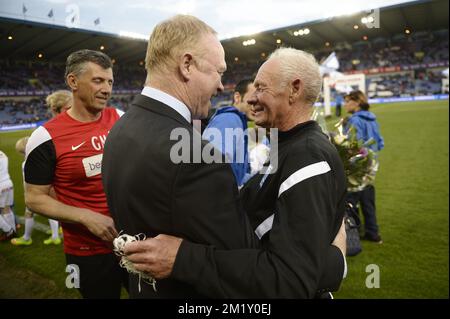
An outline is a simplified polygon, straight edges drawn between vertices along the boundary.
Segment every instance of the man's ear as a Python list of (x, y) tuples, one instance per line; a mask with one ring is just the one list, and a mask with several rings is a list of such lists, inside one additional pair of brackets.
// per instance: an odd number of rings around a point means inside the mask
[(241, 103), (242, 100), (241, 95), (239, 92), (234, 92), (233, 99), (233, 105), (239, 105), (237, 104)]
[(67, 76), (66, 81), (68, 85), (71, 89), (73, 91), (77, 90), (78, 88), (78, 80), (76, 76), (73, 73), (69, 73)]
[(194, 60), (191, 53), (184, 53), (180, 60), (179, 65), (179, 69), (182, 76), (185, 81), (189, 80), (191, 77), (193, 69)]
[(290, 93), (289, 97), (289, 101), (291, 104), (298, 100), (303, 93), (303, 84), (301, 80), (297, 78), (291, 82)]

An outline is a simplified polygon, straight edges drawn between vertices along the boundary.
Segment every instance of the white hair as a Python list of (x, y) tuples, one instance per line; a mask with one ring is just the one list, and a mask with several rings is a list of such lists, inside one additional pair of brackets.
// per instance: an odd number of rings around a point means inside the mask
[(322, 80), (319, 69), (318, 63), (313, 55), (304, 51), (292, 48), (277, 48), (269, 57), (269, 59), (277, 59), (280, 65), (281, 79), (284, 85), (286, 85), (296, 78), (299, 78), (302, 82), (304, 88), (303, 97), (306, 103), (312, 106), (316, 101), (321, 90)]

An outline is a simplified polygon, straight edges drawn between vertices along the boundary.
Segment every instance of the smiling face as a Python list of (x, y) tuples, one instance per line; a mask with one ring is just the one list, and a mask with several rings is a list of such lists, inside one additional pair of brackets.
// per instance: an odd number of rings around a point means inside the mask
[(290, 112), (289, 95), (289, 90), (287, 86), (283, 87), (279, 72), (279, 62), (275, 59), (269, 59), (260, 68), (254, 82), (255, 91), (248, 101), (249, 104), (252, 105), (252, 117), (254, 120), (256, 125), (266, 128), (278, 128), (282, 130), (289, 119)]
[(193, 58), (194, 61), (193, 66), (192, 75), (190, 79), (188, 105), (191, 109), (193, 119), (199, 119), (206, 118), (211, 107), (211, 98), (218, 93), (222, 92), (224, 89), (222, 82), (221, 83), (223, 73), (226, 71), (225, 54), (222, 46), (216, 36), (209, 34), (204, 36), (200, 42), (200, 52), (204, 51), (204, 55), (197, 53)]
[(106, 106), (112, 92), (113, 80), (113, 72), (111, 68), (105, 69), (95, 63), (87, 62), (83, 70), (85, 71), (76, 76), (72, 75), (75, 77), (76, 87), (73, 91), (74, 96), (76, 95), (78, 99), (82, 102), (85, 108), (92, 113), (97, 113), (103, 110)]

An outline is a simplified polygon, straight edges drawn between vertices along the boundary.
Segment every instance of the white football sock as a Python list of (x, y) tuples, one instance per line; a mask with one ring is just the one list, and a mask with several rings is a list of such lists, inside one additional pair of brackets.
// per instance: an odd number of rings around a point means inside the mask
[(52, 239), (54, 239), (54, 240), (59, 238), (59, 233), (58, 235), (59, 228), (59, 224), (57, 220), (49, 219), (48, 219), (51, 229), (52, 235)]
[(9, 223), (5, 220), (4, 215), (0, 214), (0, 229), (4, 232), (8, 234), (12, 229), (12, 228)]
[(30, 240), (32, 235), (34, 224), (34, 217), (30, 217), (32, 218), (25, 218), (25, 229), (23, 237), (26, 240)]
[(3, 215), (5, 219), (13, 229), (15, 232), (16, 230), (15, 217), (13, 212), (11, 211), (8, 213)]

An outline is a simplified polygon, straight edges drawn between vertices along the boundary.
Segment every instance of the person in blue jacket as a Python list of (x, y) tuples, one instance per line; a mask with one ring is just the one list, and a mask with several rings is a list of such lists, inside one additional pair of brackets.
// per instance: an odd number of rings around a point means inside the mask
[[(253, 85), (253, 79), (243, 79), (236, 85), (233, 96), (233, 105), (220, 108), (213, 116), (202, 134), (203, 138), (209, 141), (226, 157), (232, 168), (238, 187), (241, 187), (248, 178), (250, 172), (250, 168), (248, 146), (248, 135), (245, 134), (248, 127), (247, 121), (251, 119), (251, 114), (250, 105), (246, 102), (252, 95), (255, 89)], [(216, 138), (214, 133), (220, 131), (220, 138)]]
[[(358, 90), (350, 93), (345, 96), (345, 110), (351, 115), (345, 125), (345, 133), (349, 130), (352, 125), (355, 129), (357, 138), (365, 143), (371, 139), (376, 142), (368, 145), (374, 152), (378, 152), (384, 148), (384, 140), (380, 133), (375, 114), (369, 111), (369, 104), (367, 98), (363, 92)], [(355, 208), (359, 202), (364, 217), (365, 231), (364, 239), (378, 243), (382, 243), (376, 216), (375, 195), (375, 189), (373, 185), (367, 185), (362, 191), (354, 192), (348, 192), (347, 199)]]

